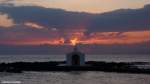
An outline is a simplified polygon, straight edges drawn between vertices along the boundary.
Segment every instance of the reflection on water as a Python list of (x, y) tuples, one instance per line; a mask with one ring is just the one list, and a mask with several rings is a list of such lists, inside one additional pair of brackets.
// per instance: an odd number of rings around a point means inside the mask
[(113, 73), (97, 72), (25, 72), (20, 74), (8, 73), (0, 73), (0, 81), (6, 81), (4, 80), (13, 81), (21, 81), (22, 83), (23, 84), (150, 84), (150, 75), (138, 74), (127, 74)]

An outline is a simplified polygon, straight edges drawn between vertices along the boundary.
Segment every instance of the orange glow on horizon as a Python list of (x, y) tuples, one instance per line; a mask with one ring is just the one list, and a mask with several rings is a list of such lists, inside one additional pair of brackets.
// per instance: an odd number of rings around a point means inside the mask
[[(150, 30), (144, 31), (137, 31), (121, 32), (94, 32), (88, 35), (85, 34), (81, 32), (68, 32), (70, 33), (66, 35), (68, 36), (64, 36), (64, 37), (60, 35), (56, 38), (57, 37), (35, 37), (37, 38), (33, 37), (32, 38), (32, 33), (31, 36), (31, 37), (20, 38), (16, 38), (17, 36), (21, 36), (20, 35), (19, 33), (7, 33), (7, 37), (8, 35), (10, 38), (3, 40), (0, 41), (0, 44), (7, 44), (24, 45), (41, 45), (45, 44), (52, 45), (72, 45), (74, 46), (78, 44), (91, 45), (95, 44), (98, 45), (112, 45), (119, 44), (123, 45), (134, 44), (146, 43), (150, 42)], [(22, 35), (27, 35), (25, 34), (20, 34)], [(56, 33), (54, 34), (58, 34), (60, 33)], [(28, 37), (30, 34), (29, 32)], [(73, 34), (70, 34), (71, 33)], [(62, 37), (59, 37), (60, 36)]]
[(74, 38), (70, 40), (71, 43), (74, 47), (78, 42), (78, 38)]

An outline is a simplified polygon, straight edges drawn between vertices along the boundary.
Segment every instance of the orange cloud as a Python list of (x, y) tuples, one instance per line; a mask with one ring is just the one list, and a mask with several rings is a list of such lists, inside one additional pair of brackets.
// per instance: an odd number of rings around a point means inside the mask
[(15, 25), (13, 19), (12, 19), (6, 14), (4, 14), (0, 13), (0, 27), (10, 28), (11, 27)]
[(46, 44), (51, 45), (64, 45), (64, 38), (50, 38), (52, 39), (46, 38), (29, 38), (27, 39), (12, 39), (4, 40), (0, 41), (0, 44), (4, 44), (17, 45), (42, 45)]
[(81, 40), (80, 41), (81, 44), (97, 44), (101, 45), (105, 44), (106, 45), (121, 44), (135, 44), (147, 42), (150, 42), (150, 31), (134, 31), (130, 32), (102, 32), (92, 33), (87, 39)]
[(24, 23), (24, 25), (32, 28), (39, 29), (43, 29), (44, 27), (34, 22), (28, 22)]
[[(37, 37), (35, 33), (35, 36), (32, 36), (32, 34), (28, 33), (26, 37), (26, 33), (13, 33), (7, 33), (8, 38), (5, 39), (0, 41), (0, 44), (7, 44), (24, 45), (39, 45), (43, 44), (56, 45), (73, 45), (80, 44), (91, 45), (95, 44), (100, 45), (114, 45), (118, 44), (121, 45), (138, 44), (146, 43), (150, 42), (150, 30), (141, 31), (137, 31), (121, 32), (95, 32), (88, 35), (89, 34), (84, 34), (84, 31), (79, 31), (75, 30), (74, 32), (72, 29), (72, 32), (65, 32), (65, 36), (60, 33), (64, 33), (63, 31), (55, 33), (55, 34), (59, 34), (57, 35), (51, 36), (53, 35), (52, 32), (43, 36), (39, 35)], [(20, 36), (24, 38), (16, 38)], [(48, 35), (50, 36), (47, 36)]]

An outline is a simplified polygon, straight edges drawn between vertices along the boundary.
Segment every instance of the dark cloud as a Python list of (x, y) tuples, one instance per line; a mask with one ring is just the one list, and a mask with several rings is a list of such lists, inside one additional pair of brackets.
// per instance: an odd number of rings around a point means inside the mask
[(77, 26), (86, 22), (84, 21), (89, 18), (89, 14), (84, 13), (68, 12), (65, 11), (60, 9), (53, 9), (40, 7), (32, 6), (24, 6), (18, 7), (12, 6), (14, 7), (8, 6), (0, 6), (0, 10), (1, 12), (9, 14), (17, 23), (21, 23), (26, 21), (30, 21), (37, 22), (49, 27), (64, 28), (69, 28), (75, 26)]
[(89, 29), (92, 28), (94, 28), (90, 30), (93, 31), (99, 31), (97, 30), (102, 31), (123, 31), (138, 30), (145, 30), (150, 29), (150, 23), (149, 25), (150, 19), (150, 5), (148, 5), (143, 8), (139, 9), (122, 9), (106, 13), (102, 14), (98, 14), (93, 17), (89, 26), (88, 25)]
[(19, 24), (27, 21), (31, 21), (39, 23), (47, 27), (53, 27), (61, 29), (76, 28), (83, 27), (88, 29), (90, 31), (88, 32), (103, 31), (121, 31), (138, 30), (145, 30), (150, 29), (150, 23), (149, 25), (150, 19), (150, 5), (146, 5), (144, 8), (138, 9), (122, 9), (114, 11), (101, 14), (92, 14), (76, 12), (71, 12), (59, 9), (46, 8), (34, 6), (16, 6), (18, 7), (11, 5), (1, 5), (0, 8), (0, 12), (5, 13), (7, 13), (10, 17), (14, 19), (15, 22)]
[(59, 38), (60, 36), (61, 35), (54, 32), (50, 31), (52, 30), (42, 29), (43, 30), (39, 29), (34, 29), (18, 25), (18, 26), (13, 27), (9, 29), (4, 28), (0, 28), (0, 35), (1, 33), (0, 38), (0, 42), (3, 41), (1, 42), (6, 41), (19, 41), (17, 40), (22, 41), (20, 40), (24, 41), (26, 40), (28, 41), (34, 39), (32, 40), (36, 39), (40, 39), (38, 40), (42, 39), (40, 40), (47, 39)]

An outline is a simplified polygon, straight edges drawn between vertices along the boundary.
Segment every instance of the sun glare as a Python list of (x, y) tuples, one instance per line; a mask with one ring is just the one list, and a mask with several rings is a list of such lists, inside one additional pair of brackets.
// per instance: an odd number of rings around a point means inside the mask
[(78, 39), (76, 38), (72, 38), (70, 41), (73, 46), (74, 46), (78, 43)]

